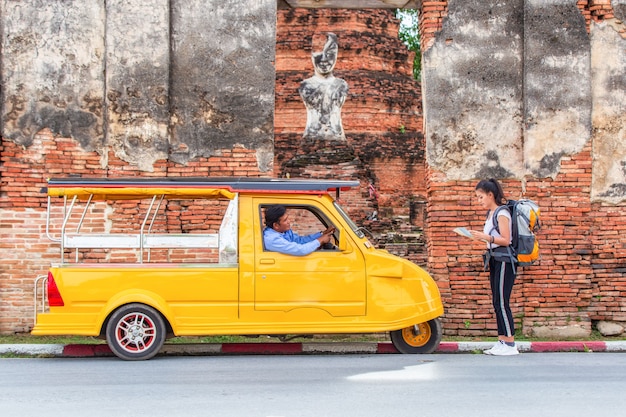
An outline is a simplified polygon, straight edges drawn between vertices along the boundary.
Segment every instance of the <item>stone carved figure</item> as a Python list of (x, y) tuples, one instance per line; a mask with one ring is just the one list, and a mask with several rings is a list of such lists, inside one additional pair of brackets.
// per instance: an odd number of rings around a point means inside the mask
[(303, 81), (299, 88), (299, 92), (305, 104), (307, 111), (307, 122), (303, 138), (310, 140), (346, 140), (341, 119), (341, 109), (345, 101), (348, 91), (348, 85), (345, 80), (334, 77), (333, 72), (336, 63), (338, 51), (337, 36), (330, 32), (322, 52), (312, 52), (312, 60), (316, 75)]

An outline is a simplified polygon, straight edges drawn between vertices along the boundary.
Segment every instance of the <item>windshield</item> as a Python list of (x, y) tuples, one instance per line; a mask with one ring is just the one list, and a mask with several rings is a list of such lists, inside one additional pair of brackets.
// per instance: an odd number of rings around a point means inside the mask
[(344, 210), (339, 204), (336, 200), (333, 203), (335, 207), (353, 231), (359, 238), (363, 238), (364, 234), (362, 230), (353, 222)]

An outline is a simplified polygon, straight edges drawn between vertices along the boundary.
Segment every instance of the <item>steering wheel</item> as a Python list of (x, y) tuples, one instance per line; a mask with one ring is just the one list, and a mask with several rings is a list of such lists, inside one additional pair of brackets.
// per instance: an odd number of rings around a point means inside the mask
[(338, 249), (338, 238), (335, 233), (334, 231), (330, 236), (331, 236), (331, 241), (320, 246), (320, 249), (327, 250), (334, 250)]

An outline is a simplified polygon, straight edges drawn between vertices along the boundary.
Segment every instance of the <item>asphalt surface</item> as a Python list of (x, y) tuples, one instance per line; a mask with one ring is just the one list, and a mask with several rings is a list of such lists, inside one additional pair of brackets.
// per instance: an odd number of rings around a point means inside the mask
[[(321, 342), (299, 343), (214, 343), (192, 344), (166, 344), (160, 352), (159, 356), (201, 356), (224, 355), (294, 355), (317, 354), (389, 354), (398, 353), (390, 342)], [(108, 346), (103, 344), (0, 344), (0, 354), (9, 354), (33, 356), (58, 357), (99, 357), (114, 356)], [(622, 341), (561, 341), (539, 342), (517, 342), (517, 346), (520, 353), (572, 352), (626, 352), (626, 340)], [(493, 346), (494, 342), (442, 342), (435, 353), (479, 353)]]
[(626, 408), (626, 377), (626, 355), (619, 353), (571, 353), (567, 352), (496, 357), (479, 354), (441, 354), (419, 355), (382, 354), (320, 355), (244, 355), (159, 357), (146, 361), (130, 362), (111, 358), (14, 358), (0, 360), (0, 414), (4, 417), (124, 417), (371, 417), (624, 417)]

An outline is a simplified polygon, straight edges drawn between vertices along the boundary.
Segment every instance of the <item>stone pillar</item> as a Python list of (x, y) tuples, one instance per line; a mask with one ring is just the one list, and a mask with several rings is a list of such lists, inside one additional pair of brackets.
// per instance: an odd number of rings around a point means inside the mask
[[(169, 91), (170, 59), (169, 48), (164, 48), (169, 42), (170, 35), (169, 20), (169, 0), (107, 0), (106, 52), (106, 96), (108, 112), (108, 143), (118, 158), (136, 165), (143, 171), (153, 171), (153, 166), (156, 160), (167, 159), (169, 151)], [(150, 24), (138, 25), (139, 21), (146, 21)]]
[(44, 128), (48, 128), (55, 134), (76, 139), (85, 150), (101, 149), (104, 141), (104, 56), (105, 52), (104, 37), (105, 8), (103, 2), (93, 2), (87, 7), (79, 1), (30, 0), (26, 1), (4, 1), (0, 3), (2, 20), (2, 135), (25, 147), (31, 146), (35, 135)]
[(171, 71), (172, 83), (170, 92), (172, 111), (171, 135), (172, 149), (170, 157), (174, 162), (183, 163), (198, 156), (207, 157), (224, 148), (228, 149), (239, 143), (249, 149), (257, 149), (259, 169), (264, 172), (271, 170), (273, 161), (273, 126), (275, 71), (273, 64), (275, 55), (276, 0), (215, 0), (211, 1), (171, 1), (172, 29), (171, 52), (172, 56)]
[(542, 0), (527, 0), (524, 5), (524, 116), (525, 124), (523, 146), (525, 168), (534, 176), (555, 178), (559, 171), (562, 157), (580, 152), (590, 139), (591, 123), (590, 47), (584, 19), (576, 5), (570, 2), (546, 2)]

